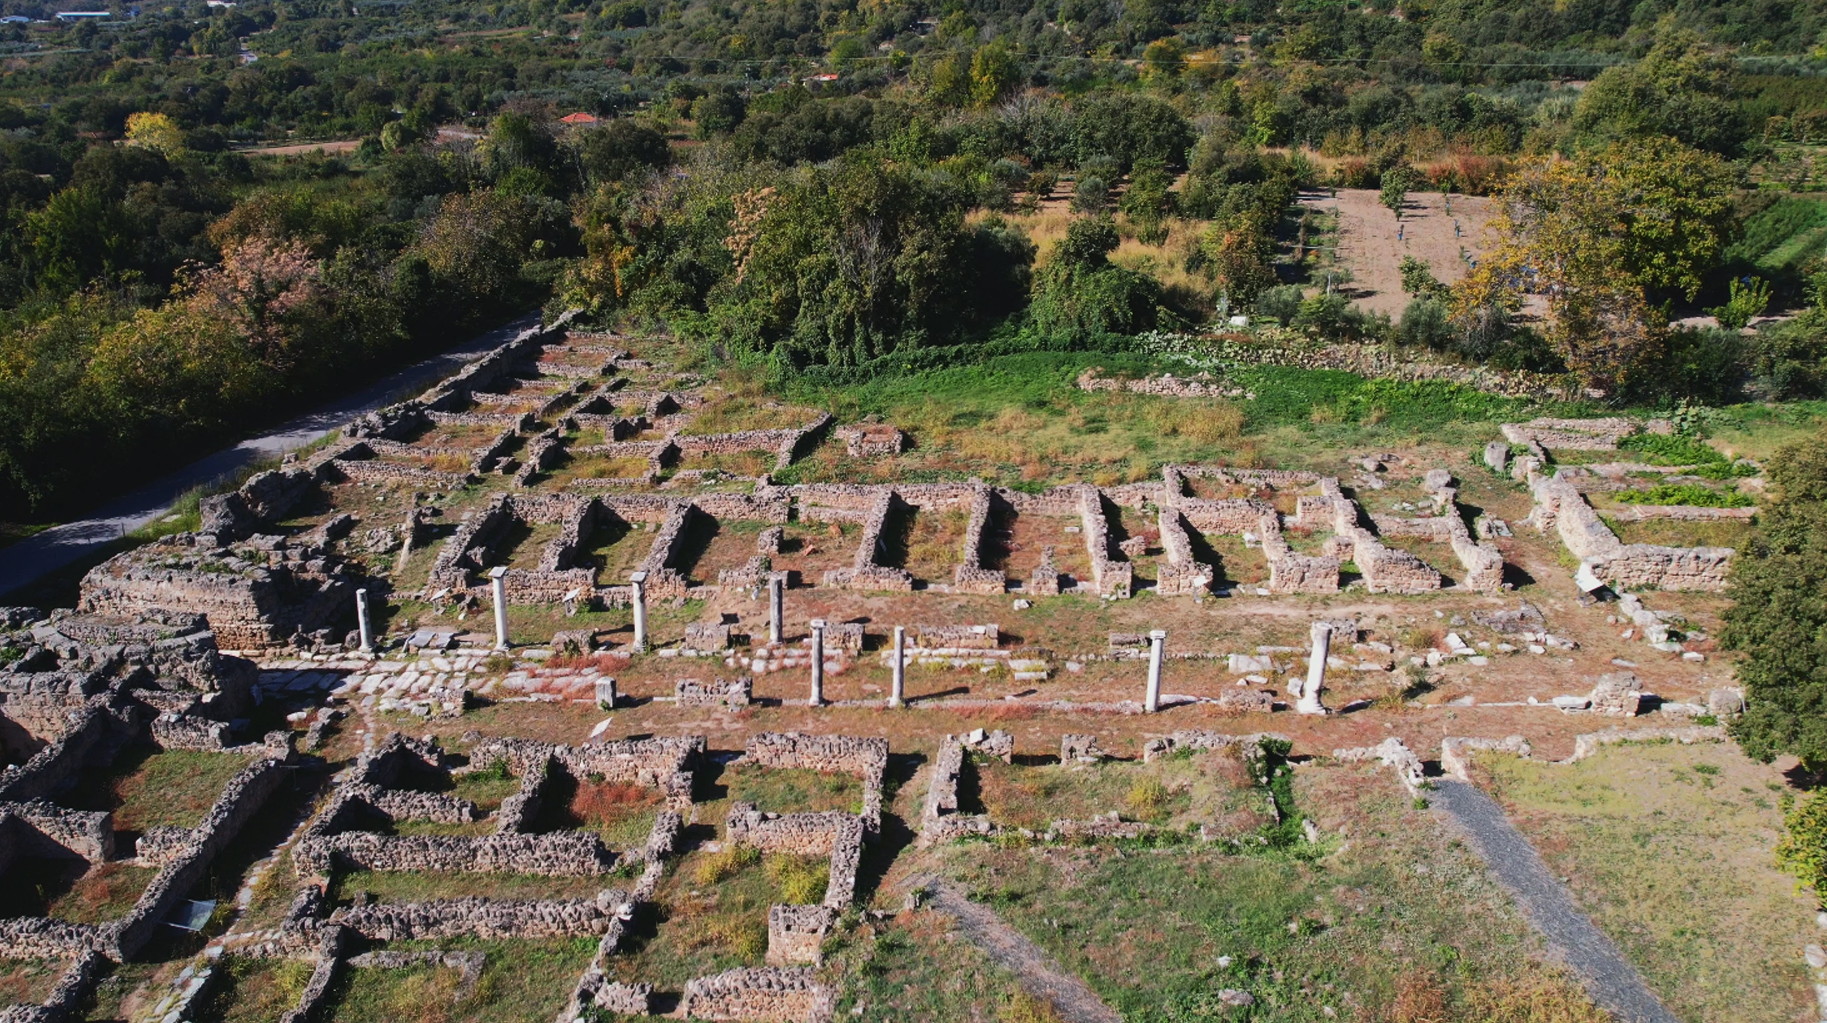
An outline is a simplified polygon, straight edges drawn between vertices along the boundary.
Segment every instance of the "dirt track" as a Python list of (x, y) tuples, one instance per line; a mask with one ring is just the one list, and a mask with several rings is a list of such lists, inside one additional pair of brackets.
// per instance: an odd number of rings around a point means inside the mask
[[(1494, 208), (1489, 198), (1433, 193), (1411, 193), (1401, 222), (1378, 201), (1379, 191), (1366, 189), (1338, 189), (1335, 197), (1321, 193), (1305, 193), (1299, 201), (1303, 206), (1340, 215), (1337, 260), (1351, 271), (1353, 279), (1342, 291), (1360, 307), (1397, 318), (1412, 297), (1402, 292), (1399, 268), (1402, 257), (1411, 255), (1428, 263), (1437, 279), (1450, 284), (1466, 272), (1460, 248), (1476, 258), (1483, 250), (1484, 231)], [(1450, 200), (1451, 214), (1445, 210)]]

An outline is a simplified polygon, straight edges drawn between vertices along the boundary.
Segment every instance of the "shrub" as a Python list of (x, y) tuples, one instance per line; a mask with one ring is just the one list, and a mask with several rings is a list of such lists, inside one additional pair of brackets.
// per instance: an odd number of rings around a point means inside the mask
[(1167, 788), (1158, 779), (1147, 778), (1138, 781), (1130, 789), (1126, 797), (1126, 804), (1132, 813), (1141, 818), (1153, 817), (1161, 812), (1168, 798)]
[(734, 846), (706, 855), (697, 865), (693, 874), (693, 881), (701, 887), (713, 885), (729, 878), (760, 861), (760, 851), (748, 846)]
[(766, 872), (779, 893), (783, 903), (800, 905), (818, 903), (824, 896), (829, 878), (829, 865), (826, 861), (809, 860), (801, 857), (781, 855), (767, 859)]

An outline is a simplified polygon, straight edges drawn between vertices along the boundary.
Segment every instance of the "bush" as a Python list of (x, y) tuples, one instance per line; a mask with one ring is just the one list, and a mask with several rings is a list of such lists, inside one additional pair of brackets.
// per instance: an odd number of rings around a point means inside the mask
[(1827, 791), (1813, 793), (1798, 804), (1789, 793), (1784, 793), (1784, 818), (1785, 830), (1776, 847), (1776, 857), (1780, 867), (1797, 877), (1815, 891), (1817, 900), (1827, 898)]
[(1409, 303), (1403, 313), (1395, 334), (1398, 343), (1407, 346), (1419, 346), (1434, 350), (1445, 350), (1451, 347), (1454, 336), (1446, 306), (1434, 297), (1418, 297)]
[(714, 885), (735, 875), (759, 862), (761, 857), (759, 851), (750, 846), (732, 846), (715, 853), (707, 854), (694, 868), (693, 881), (700, 887)]
[(1618, 443), (1618, 449), (1637, 452), (1645, 456), (1644, 460), (1654, 465), (1683, 466), (1728, 461), (1722, 453), (1699, 439), (1690, 436), (1673, 434), (1635, 433), (1622, 438)]
[(1254, 307), (1257, 317), (1272, 319), (1285, 324), (1291, 323), (1299, 312), (1303, 299), (1303, 291), (1300, 287), (1292, 285), (1284, 285), (1265, 290), (1257, 299)]

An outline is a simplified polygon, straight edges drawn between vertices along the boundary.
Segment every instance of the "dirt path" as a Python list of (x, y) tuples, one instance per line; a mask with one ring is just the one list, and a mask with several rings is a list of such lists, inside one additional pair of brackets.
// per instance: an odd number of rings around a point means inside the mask
[(1422, 192), (1411, 193), (1401, 222), (1379, 202), (1379, 191), (1367, 189), (1338, 189), (1335, 196), (1309, 192), (1299, 199), (1302, 206), (1339, 215), (1337, 261), (1349, 269), (1354, 279), (1343, 290), (1360, 307), (1397, 318), (1412, 297), (1402, 292), (1399, 265), (1405, 255), (1426, 261), (1438, 279), (1449, 284), (1463, 276), (1467, 268), (1460, 254), (1461, 247), (1475, 258), (1481, 253), (1484, 230), (1494, 208), (1490, 198)]
[(1678, 1023), (1612, 941), (1575, 905), (1569, 892), (1552, 874), (1528, 840), (1510, 823), (1497, 803), (1476, 787), (1451, 779), (1438, 779), (1434, 801), (1473, 838), (1473, 846), (1500, 883), (1510, 891), (1532, 926), (1544, 937), (1552, 954), (1579, 975), (1589, 996), (1625, 1023)]
[(979, 947), (995, 962), (1014, 973), (1022, 986), (1030, 995), (1047, 1001), (1067, 1023), (1122, 1023), (1122, 1017), (1102, 1001), (1083, 981), (1061, 970), (1045, 951), (1009, 926), (988, 908), (972, 902), (959, 890), (938, 878), (929, 876), (917, 880), (931, 894), (933, 908), (954, 918), (967, 938)]

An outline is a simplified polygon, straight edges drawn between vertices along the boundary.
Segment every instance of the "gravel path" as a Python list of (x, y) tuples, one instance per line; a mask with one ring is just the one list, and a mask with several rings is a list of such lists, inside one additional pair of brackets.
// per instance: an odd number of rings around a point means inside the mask
[(1436, 779), (1437, 789), (1432, 802), (1447, 812), (1471, 836), (1474, 846), (1496, 878), (1512, 893), (1528, 920), (1546, 940), (1552, 953), (1579, 974), (1589, 995), (1623, 1023), (1678, 1023), (1616, 946), (1576, 906), (1569, 892), (1551, 873), (1529, 841), (1515, 829), (1496, 802), (1476, 787), (1451, 779)]
[(538, 323), (536, 316), (527, 316), (495, 330), (464, 340), (445, 352), (390, 375), (354, 393), (346, 395), (269, 432), (209, 456), (96, 510), (88, 518), (60, 525), (0, 549), (0, 595), (26, 585), (163, 516), (185, 491), (227, 478), (246, 465), (305, 446), (359, 416), (418, 392)]
[(967, 938), (982, 949), (993, 961), (1014, 973), (1022, 986), (1030, 995), (1047, 1001), (1067, 1023), (1123, 1023), (1121, 1016), (1107, 1005), (1080, 979), (1063, 971), (1044, 950), (1012, 928), (987, 907), (970, 901), (963, 892), (937, 878), (927, 877), (919, 882), (930, 895), (933, 908), (954, 918)]

